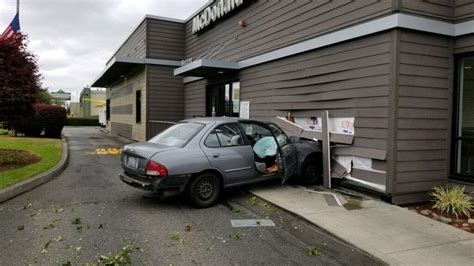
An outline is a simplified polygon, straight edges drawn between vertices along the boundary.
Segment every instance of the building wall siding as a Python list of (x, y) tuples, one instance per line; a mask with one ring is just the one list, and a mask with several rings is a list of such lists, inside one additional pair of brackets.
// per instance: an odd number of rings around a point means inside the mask
[(185, 103), (184, 108), (184, 118), (190, 118), (200, 116), (206, 116), (206, 80), (202, 79), (194, 82), (184, 84), (184, 99)]
[(145, 19), (141, 24), (130, 36), (126, 41), (117, 51), (113, 56), (119, 57), (146, 58), (146, 27), (147, 22)]
[(148, 120), (173, 121), (177, 121), (183, 119), (184, 115), (184, 101), (183, 82), (181, 77), (175, 76), (173, 74), (173, 67), (159, 66), (147, 66), (148, 94)]
[(458, 22), (469, 20), (474, 18), (474, 0), (454, 0), (454, 21), (455, 19), (457, 23)]
[(390, 63), (391, 34), (383, 33), (364, 38), (253, 67), (242, 70), (240, 74), (241, 90), (241, 100), (250, 101), (250, 114), (253, 119), (269, 120), (276, 116), (285, 116), (290, 109), (294, 117), (306, 117), (317, 116), (317, 111), (328, 110), (331, 117), (355, 117), (355, 135), (353, 147), (364, 148), (386, 151)]
[(447, 20), (452, 20), (453, 13), (453, 9), (452, 0), (399, 0), (399, 5), (400, 11), (407, 13), (414, 13), (420, 15)]
[[(240, 11), (236, 14), (214, 25), (212, 29), (197, 35), (192, 35), (192, 19), (187, 23), (185, 31), (186, 37), (185, 58), (197, 57), (216, 47), (221, 47), (228, 43), (228, 45), (215, 55), (213, 59), (225, 59), (230, 61), (239, 60), (253, 56), (282, 47), (332, 31), (358, 23), (392, 12), (392, 1), (378, 1), (374, 0), (360, 1), (343, 0), (339, 1), (257, 1), (247, 8)], [(238, 22), (243, 19), (247, 22), (247, 27), (240, 29)]]
[[(124, 81), (119, 81), (110, 88), (108, 88), (108, 94), (111, 100), (110, 105), (111, 110), (110, 119), (110, 129), (112, 133), (137, 141), (142, 141), (146, 139), (146, 125), (145, 121), (146, 115), (146, 90), (145, 68), (141, 68), (135, 72), (131, 73), (125, 77)], [(135, 123), (136, 119), (136, 91), (141, 90), (141, 113), (142, 123)]]
[(399, 30), (399, 61), (397, 120), (398, 127), (395, 132), (396, 144), (395, 182), (393, 190), (393, 194), (400, 194), (427, 191), (436, 185), (444, 184), (447, 179), (450, 142), (451, 116), (451, 104), (453, 61), (451, 45), (451, 40), (445, 37), (404, 30)]
[(182, 60), (184, 57), (184, 24), (175, 22), (155, 19), (147, 19), (147, 36), (148, 34), (147, 43), (147, 57), (152, 58), (174, 60)]
[(455, 54), (459, 54), (471, 52), (474, 52), (474, 34), (469, 34), (471, 35), (467, 35), (456, 38), (454, 42), (454, 47), (453, 51)]
[(126, 138), (131, 139), (132, 137), (133, 126), (127, 123), (111, 122), (110, 121), (111, 127), (111, 131), (112, 133)]

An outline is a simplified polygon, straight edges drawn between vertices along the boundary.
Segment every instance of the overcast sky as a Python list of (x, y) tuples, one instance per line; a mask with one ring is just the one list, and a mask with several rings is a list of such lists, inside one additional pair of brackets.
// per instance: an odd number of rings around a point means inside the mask
[[(40, 71), (43, 76), (43, 86), (52, 91), (61, 89), (71, 92), (81, 91), (83, 87), (91, 83), (104, 68), (107, 61), (145, 15), (148, 14), (181, 19), (185, 19), (207, 2), (207, 0), (20, 0), (20, 21), (21, 31), (29, 36), (30, 42), (28, 46), (30, 51), (37, 55), (39, 60)], [(9, 25), (16, 11), (16, 0), (0, 0), (0, 34)]]

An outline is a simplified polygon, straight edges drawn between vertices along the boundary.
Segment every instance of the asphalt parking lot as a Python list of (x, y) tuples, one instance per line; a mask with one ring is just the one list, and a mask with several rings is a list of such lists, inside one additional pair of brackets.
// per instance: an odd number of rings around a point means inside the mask
[[(61, 175), (47, 183), (0, 205), (0, 265), (47, 264), (81, 264), (97, 262), (103, 256), (121, 255), (130, 257), (133, 264), (221, 264), (332, 264), (378, 264), (371, 258), (331, 237), (314, 227), (246, 193), (244, 188), (229, 190), (217, 206), (205, 209), (194, 209), (181, 197), (162, 200), (152, 197), (143, 197), (146, 193), (128, 186), (119, 180), (118, 175), (121, 171), (118, 154), (100, 152), (122, 147), (124, 141), (103, 133), (99, 128), (74, 128), (65, 128), (64, 133), (68, 139), (70, 154), (69, 165)], [(237, 219), (257, 219), (271, 219), (277, 225), (269, 227), (233, 227), (230, 221)]]

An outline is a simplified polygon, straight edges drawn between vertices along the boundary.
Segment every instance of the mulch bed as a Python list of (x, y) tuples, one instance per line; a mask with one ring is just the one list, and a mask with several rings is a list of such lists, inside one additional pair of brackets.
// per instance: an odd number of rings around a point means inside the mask
[[(420, 204), (407, 206), (409, 210), (413, 211), (419, 214), (433, 219), (442, 222), (449, 224), (454, 227), (464, 230), (471, 233), (474, 233), (474, 222), (471, 218), (471, 223), (469, 223), (469, 217), (461, 216), (458, 218), (454, 215), (450, 215), (442, 213), (438, 210), (433, 208), (433, 203), (428, 202)], [(474, 211), (471, 210), (470, 214), (472, 219), (474, 217)]]
[(0, 172), (20, 168), (28, 165), (33, 164), (41, 160), (41, 157), (30, 152), (22, 150), (0, 149)]

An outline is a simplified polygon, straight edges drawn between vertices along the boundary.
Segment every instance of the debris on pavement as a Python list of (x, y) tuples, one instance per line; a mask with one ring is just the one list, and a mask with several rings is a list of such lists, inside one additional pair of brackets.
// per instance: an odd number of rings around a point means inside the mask
[(275, 224), (272, 220), (268, 219), (240, 219), (236, 220), (231, 220), (231, 223), (233, 227), (248, 227), (267, 226), (275, 226)]
[(180, 240), (180, 236), (179, 232), (176, 231), (172, 233), (170, 237), (171, 240), (178, 241)]
[(320, 249), (316, 247), (308, 247), (306, 250), (308, 255), (311, 256), (319, 256), (321, 253)]

